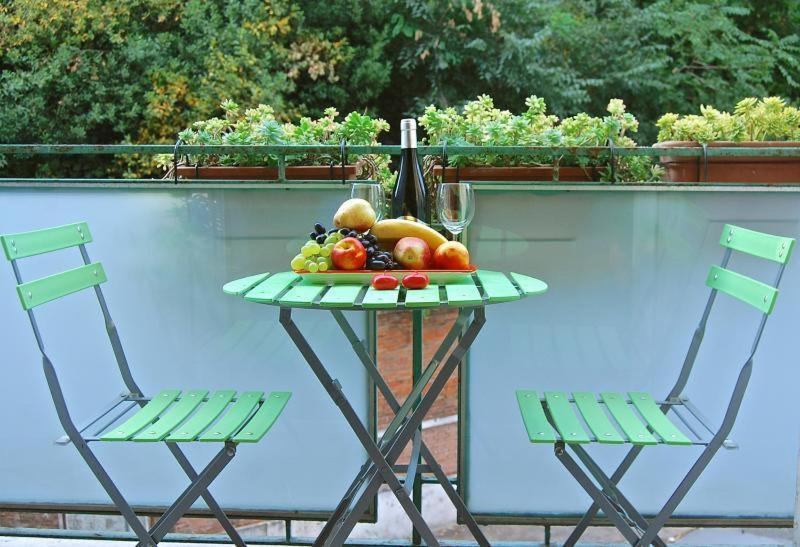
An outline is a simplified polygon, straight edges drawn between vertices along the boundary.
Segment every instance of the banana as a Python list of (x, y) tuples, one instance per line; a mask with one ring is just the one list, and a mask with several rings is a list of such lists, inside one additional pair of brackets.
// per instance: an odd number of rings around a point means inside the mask
[(394, 243), (398, 240), (404, 237), (417, 237), (423, 240), (428, 244), (432, 251), (435, 251), (439, 246), (447, 241), (445, 237), (433, 229), (426, 225), (421, 223), (402, 219), (386, 219), (378, 222), (373, 225), (370, 232), (377, 237), (379, 244), (383, 245), (390, 242)]

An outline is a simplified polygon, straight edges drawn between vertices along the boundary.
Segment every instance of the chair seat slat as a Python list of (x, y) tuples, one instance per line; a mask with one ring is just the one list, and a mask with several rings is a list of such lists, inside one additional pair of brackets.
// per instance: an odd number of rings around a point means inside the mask
[(182, 423), (202, 402), (208, 393), (208, 390), (193, 390), (183, 394), (170, 410), (161, 417), (156, 422), (145, 428), (139, 433), (131, 439), (134, 441), (141, 442), (156, 442), (165, 439), (173, 429)]
[(169, 442), (187, 442), (195, 440), (211, 423), (219, 417), (237, 393), (233, 390), (223, 390), (214, 392), (209, 398), (207, 402), (201, 406), (199, 410), (184, 424), (179, 427), (174, 429), (170, 435), (165, 440)]
[(100, 441), (124, 441), (129, 439), (137, 433), (152, 423), (177, 399), (180, 394), (180, 390), (166, 390), (159, 393), (155, 396), (143, 407), (130, 418), (122, 424), (114, 428), (100, 437)]
[(530, 442), (535, 443), (544, 443), (553, 444), (556, 440), (555, 434), (551, 426), (546, 417), (539, 398), (537, 392), (526, 390), (516, 390), (516, 396), (522, 417)]
[(564, 392), (545, 392), (545, 399), (550, 415), (554, 422), (556, 429), (561, 436), (563, 441), (569, 444), (585, 444), (590, 442), (589, 438), (579, 421), (574, 412), (567, 396)]
[(621, 444), (625, 441), (612, 424), (603, 411), (600, 405), (597, 401), (594, 393), (582, 392), (573, 392), (573, 398), (575, 403), (589, 428), (595, 436), (598, 442), (602, 444)]
[(274, 424), (282, 412), (291, 397), (291, 392), (271, 392), (259, 409), (247, 423), (244, 428), (235, 435), (232, 440), (236, 442), (246, 443), (249, 442), (253, 443), (261, 440)]
[(675, 426), (661, 410), (655, 402), (650, 394), (642, 392), (629, 392), (629, 396), (632, 403), (649, 425), (662, 439), (665, 444), (676, 445), (691, 445), (692, 441)]
[(220, 420), (198, 437), (198, 440), (205, 442), (219, 442), (226, 441), (238, 431), (250, 416), (264, 395), (264, 391), (252, 391), (242, 393), (237, 400)]
[(657, 440), (652, 436), (630, 408), (624, 396), (618, 393), (606, 392), (602, 392), (601, 398), (610, 412), (632, 444), (637, 445), (653, 445), (658, 444)]

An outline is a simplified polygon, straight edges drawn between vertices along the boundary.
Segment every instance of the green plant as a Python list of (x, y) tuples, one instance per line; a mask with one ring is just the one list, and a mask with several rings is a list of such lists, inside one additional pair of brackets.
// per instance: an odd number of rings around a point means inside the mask
[(787, 105), (785, 100), (779, 97), (767, 97), (760, 100), (750, 97), (738, 102), (732, 114), (707, 106), (700, 106), (700, 115), (680, 115), (672, 113), (665, 114), (655, 123), (659, 129), (658, 141), (696, 141), (702, 143), (717, 141), (771, 141), (800, 140), (800, 112), (798, 108)]
[[(618, 147), (633, 147), (637, 145), (626, 133), (637, 132), (638, 122), (632, 114), (628, 113), (622, 100), (613, 98), (607, 105), (608, 116), (596, 117), (583, 113), (559, 121), (557, 117), (547, 113), (544, 98), (529, 96), (525, 102), (527, 110), (518, 115), (495, 107), (493, 99), (487, 95), (480, 95), (477, 99), (466, 103), (460, 111), (452, 107), (440, 109), (432, 105), (427, 107), (418, 122), (427, 132), (425, 143), (435, 145), (475, 145), (491, 147), (508, 146), (539, 146), (570, 147), (605, 146), (611, 141)], [(448, 158), (453, 165), (464, 166), (577, 165), (582, 167), (599, 166), (604, 180), (611, 177), (610, 169), (606, 168), (607, 158), (579, 156), (553, 157), (549, 155), (533, 154), (529, 156), (504, 155), (490, 149), (487, 153), (475, 155), (452, 155)], [(659, 179), (661, 172), (648, 157), (628, 157), (617, 160), (616, 179), (622, 181), (646, 181)]]
[[(14, 0), (0, 5), (0, 143), (171, 143), (176, 132), (194, 120), (211, 118), (218, 110), (219, 97), (229, 97), (241, 105), (272, 104), (279, 122), (298, 118), (298, 112), (321, 116), (326, 105), (335, 104), (344, 112), (374, 105), (378, 94), (389, 85), (391, 59), (384, 54), (380, 8), (359, 0), (329, 0), (323, 3), (306, 0), (242, 0), (235, 2), (192, 0), (134, 0), (103, 2), (87, 0)], [(150, 176), (157, 172), (151, 156), (105, 156), (86, 156), (78, 163), (71, 157), (10, 158), (9, 172), (17, 176)]]
[[(231, 100), (225, 100), (220, 104), (225, 116), (194, 122), (191, 127), (180, 132), (179, 136), (183, 143), (193, 145), (339, 145), (344, 140), (349, 145), (377, 145), (380, 133), (389, 130), (389, 125), (385, 120), (354, 112), (349, 113), (343, 120), (338, 120), (339, 114), (334, 107), (325, 109), (323, 116), (317, 119), (303, 117), (296, 123), (282, 123), (277, 120), (272, 106), (261, 104), (254, 108), (242, 110), (238, 104)], [(188, 155), (186, 162), (193, 165), (222, 166), (278, 166), (278, 156), (274, 154), (258, 154), (244, 152), (235, 154), (205, 155)], [(392, 178), (388, 155), (368, 155), (360, 156), (349, 154), (346, 162), (356, 164), (359, 178), (373, 178), (386, 184)], [(341, 163), (339, 152), (331, 154), (288, 154), (285, 158), (287, 165), (324, 165)], [(162, 168), (169, 169), (172, 163), (172, 155), (161, 155), (158, 159)]]

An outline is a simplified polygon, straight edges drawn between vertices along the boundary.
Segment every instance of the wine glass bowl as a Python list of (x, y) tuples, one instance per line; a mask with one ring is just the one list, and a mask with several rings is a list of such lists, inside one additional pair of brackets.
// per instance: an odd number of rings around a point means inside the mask
[(380, 183), (373, 182), (354, 182), (351, 186), (351, 198), (359, 198), (368, 201), (374, 209), (376, 216), (376, 221), (384, 219), (386, 210), (386, 202), (384, 194), (384, 190)]
[(457, 237), (469, 224), (473, 219), (475, 211), (475, 199), (473, 187), (468, 183), (441, 183), (437, 189), (436, 204), (438, 217), (443, 226), (452, 234)]

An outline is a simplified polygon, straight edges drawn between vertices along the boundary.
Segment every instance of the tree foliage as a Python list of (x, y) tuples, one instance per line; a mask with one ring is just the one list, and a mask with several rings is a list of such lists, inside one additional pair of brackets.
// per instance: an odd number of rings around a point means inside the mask
[[(519, 0), (430, 2), (426, 0), (397, 0), (397, 40), (394, 44), (402, 70), (422, 76), (414, 82), (414, 109), (431, 102), (444, 107), (485, 92), (502, 99), (502, 107), (519, 108), (531, 93), (543, 97), (554, 112), (563, 118), (583, 109), (598, 116), (612, 97), (620, 97), (643, 123), (640, 135), (648, 142), (655, 137), (654, 121), (666, 111), (695, 111), (700, 104), (713, 103), (731, 109), (741, 97), (775, 95), (797, 97), (800, 78), (800, 9), (795, 2), (658, 0), (652, 1), (614, 0)], [(766, 22), (784, 21), (775, 29)]]
[[(800, 4), (794, 0), (400, 0), (240, 0), (109, 0), (10, 0), (0, 4), (0, 142), (174, 142), (178, 132), (195, 121), (219, 115), (219, 104), (227, 98), (246, 108), (269, 103), (280, 122), (305, 116), (320, 117), (328, 107), (380, 116), (394, 125), (387, 139), (397, 141), (397, 120), (404, 115), (421, 115), (426, 105), (459, 106), (481, 94), (493, 95), (499, 108), (521, 111), (528, 95), (540, 96), (561, 119), (582, 111), (601, 117), (610, 99), (619, 96), (640, 122), (639, 143), (656, 139), (656, 121), (664, 112), (695, 113), (703, 103), (731, 111), (742, 97), (781, 95), (795, 103), (800, 83)], [(148, 172), (142, 159), (109, 161), (107, 157), (84, 161), (13, 162), (14, 173), (48, 175)]]

